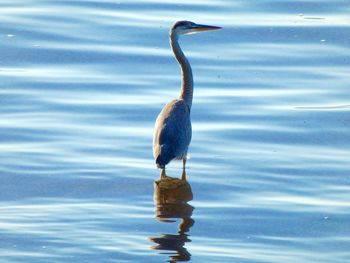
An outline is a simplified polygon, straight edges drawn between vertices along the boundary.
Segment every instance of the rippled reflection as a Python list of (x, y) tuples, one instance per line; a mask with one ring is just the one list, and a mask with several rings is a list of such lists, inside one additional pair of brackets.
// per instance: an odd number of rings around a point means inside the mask
[[(0, 262), (12, 263), (25, 262), (150, 262), (190, 260), (196, 262), (222, 262), (269, 263), (292, 262), (345, 263), (350, 259), (350, 177), (349, 152), (350, 146), (349, 5), (347, 0), (318, 1), (310, 0), (192, 1), (156, 0), (62, 0), (1, 0), (0, 5), (0, 79)], [(178, 95), (180, 73), (169, 48), (168, 33), (170, 25), (181, 19), (190, 19), (196, 22), (220, 25), (226, 29), (212, 34), (185, 38), (181, 43), (193, 67), (195, 87), (192, 115), (193, 139), (191, 143), (189, 168), (195, 200), (190, 202), (196, 209), (196, 223), (193, 229), (192, 207), (186, 203), (193, 197), (179, 198), (176, 188), (163, 190), (163, 182), (155, 186), (156, 221), (154, 219), (153, 186), (150, 182), (157, 176), (151, 153), (154, 119), (163, 103)], [(167, 168), (170, 175), (179, 169), (179, 164), (172, 162)]]
[(169, 262), (190, 261), (191, 255), (184, 246), (186, 243), (191, 241), (188, 234), (186, 234), (194, 224), (194, 220), (191, 218), (194, 207), (186, 203), (192, 200), (193, 196), (190, 184), (187, 181), (168, 177), (165, 179), (155, 181), (154, 186), (154, 194), (155, 216), (160, 222), (171, 223), (177, 222), (173, 219), (179, 218), (181, 219), (176, 234), (162, 234), (158, 237), (150, 237), (149, 239), (157, 245), (152, 246), (151, 249), (163, 251), (170, 251), (168, 252), (159, 252), (162, 254), (169, 254)]

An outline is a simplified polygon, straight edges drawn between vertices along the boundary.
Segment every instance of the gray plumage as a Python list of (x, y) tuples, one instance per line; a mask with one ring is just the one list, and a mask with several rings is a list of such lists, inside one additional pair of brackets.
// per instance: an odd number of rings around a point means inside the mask
[(153, 142), (153, 155), (158, 168), (162, 169), (161, 174), (161, 178), (166, 177), (165, 171), (165, 167), (172, 159), (179, 159), (183, 160), (183, 168), (182, 179), (186, 180), (185, 167), (188, 149), (191, 139), (192, 133), (190, 116), (190, 112), (192, 104), (193, 94), (193, 80), (191, 67), (180, 47), (178, 41), (179, 35), (195, 33), (202, 31), (220, 29), (220, 27), (209, 26), (205, 25), (199, 25), (189, 21), (177, 21), (169, 32), (170, 44), (176, 58), (180, 66), (182, 77), (180, 95), (178, 99), (173, 100), (164, 106), (164, 107), (158, 116), (156, 121)]
[(177, 99), (170, 102), (163, 108), (156, 121), (156, 127), (154, 137), (154, 144), (153, 151), (157, 166), (162, 169), (173, 159), (181, 159), (186, 158), (186, 154), (191, 140), (191, 131), (190, 110), (186, 102), (182, 99)]

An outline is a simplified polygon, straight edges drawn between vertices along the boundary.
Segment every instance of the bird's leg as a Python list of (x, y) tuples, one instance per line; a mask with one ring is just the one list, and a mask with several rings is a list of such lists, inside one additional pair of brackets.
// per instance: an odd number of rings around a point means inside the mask
[(160, 180), (166, 179), (168, 176), (166, 176), (165, 168), (163, 169), (161, 169), (160, 178)]
[(183, 169), (182, 173), (181, 180), (186, 181), (186, 173), (185, 169), (186, 159), (187, 161), (186, 155), (183, 159)]

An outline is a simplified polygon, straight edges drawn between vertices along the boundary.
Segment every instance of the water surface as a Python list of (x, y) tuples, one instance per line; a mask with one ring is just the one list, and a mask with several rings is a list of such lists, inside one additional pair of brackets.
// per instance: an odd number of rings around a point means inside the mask
[[(350, 140), (349, 17), (350, 6), (346, 0), (318, 1), (182, 1), (84, 1), (17, 0), (1, 2), (0, 49), (0, 203), (0, 262), (160, 262), (183, 260), (198, 262), (326, 262), (343, 263), (348, 261), (350, 240), (349, 163)], [(178, 95), (180, 82), (179, 70), (169, 47), (168, 32), (170, 25), (181, 19), (220, 26), (225, 30), (181, 37), (181, 44), (192, 65), (195, 83), (195, 91), (192, 112), (193, 134), (187, 173), (194, 200), (171, 207), (168, 219), (159, 220), (153, 200), (153, 182), (159, 176), (152, 157), (152, 136), (155, 117), (166, 102)], [(181, 176), (181, 162), (172, 162), (168, 170), (169, 176)]]

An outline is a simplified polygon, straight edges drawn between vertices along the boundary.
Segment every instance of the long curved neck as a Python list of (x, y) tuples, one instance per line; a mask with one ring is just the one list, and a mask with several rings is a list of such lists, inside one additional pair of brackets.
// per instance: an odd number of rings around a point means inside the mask
[(181, 70), (182, 78), (180, 94), (180, 98), (184, 100), (188, 104), (189, 108), (191, 108), (193, 96), (193, 79), (191, 67), (183, 52), (182, 51), (178, 42), (178, 35), (175, 33), (170, 33), (170, 44), (174, 54), (180, 66)]

